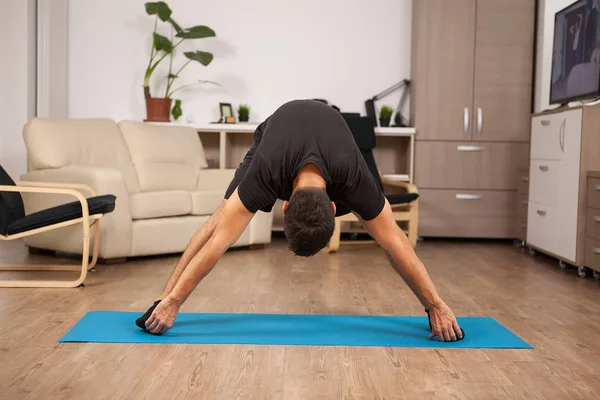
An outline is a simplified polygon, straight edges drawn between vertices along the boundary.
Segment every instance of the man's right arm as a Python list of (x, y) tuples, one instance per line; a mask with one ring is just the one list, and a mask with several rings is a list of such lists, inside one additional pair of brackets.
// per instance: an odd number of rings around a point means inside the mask
[(178, 281), (169, 297), (177, 303), (182, 304), (199, 283), (212, 269), (218, 260), (237, 240), (241, 235), (255, 214), (248, 211), (239, 198), (237, 188), (223, 207), (220, 218), (213, 234), (203, 247), (192, 259)]

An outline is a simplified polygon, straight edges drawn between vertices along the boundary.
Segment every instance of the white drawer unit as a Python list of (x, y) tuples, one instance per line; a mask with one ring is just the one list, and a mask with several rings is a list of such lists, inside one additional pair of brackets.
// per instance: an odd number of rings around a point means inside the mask
[(594, 166), (600, 166), (600, 142), (598, 132), (600, 125), (600, 106), (587, 106), (533, 116), (531, 126), (532, 130), (530, 156), (528, 221), (527, 226), (527, 241), (530, 246), (559, 258), (563, 266), (565, 261), (581, 267), (585, 258), (585, 232), (586, 210), (582, 205), (586, 198), (587, 187), (585, 182), (587, 171)]

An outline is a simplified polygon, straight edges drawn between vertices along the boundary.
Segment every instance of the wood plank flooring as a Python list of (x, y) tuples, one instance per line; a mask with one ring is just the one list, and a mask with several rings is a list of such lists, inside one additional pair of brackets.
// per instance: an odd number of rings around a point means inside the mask
[[(440, 349), (222, 345), (57, 344), (58, 339), (89, 310), (106, 309), (143, 312), (162, 287), (178, 257), (143, 258), (120, 265), (98, 266), (81, 289), (0, 289), (0, 399), (277, 399), (284, 400), (307, 399), (600, 399), (600, 283), (590, 279), (579, 279), (574, 271), (560, 271), (556, 262), (541, 255), (533, 258), (511, 244), (490, 242), (426, 241), (418, 245), (418, 252), (431, 274), (442, 296), (459, 316), (492, 316), (534, 346), (535, 350), (446, 350)], [(181, 309), (192, 312), (325, 313), (387, 315), (423, 315), (422, 308), (376, 246), (347, 246), (334, 255), (320, 254), (310, 259), (293, 257), (280, 239), (263, 250), (236, 250), (228, 252)], [(48, 256), (29, 256), (20, 243), (0, 244), (0, 264), (47, 261)]]

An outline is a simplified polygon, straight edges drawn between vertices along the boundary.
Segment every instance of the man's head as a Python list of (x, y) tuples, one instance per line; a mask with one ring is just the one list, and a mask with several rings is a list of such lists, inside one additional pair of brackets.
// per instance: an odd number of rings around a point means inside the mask
[(307, 257), (315, 254), (327, 245), (333, 233), (335, 224), (335, 206), (324, 189), (307, 187), (295, 190), (289, 201), (284, 203), (283, 207), (284, 219), (284, 232), (288, 240), (290, 249), (297, 255)]

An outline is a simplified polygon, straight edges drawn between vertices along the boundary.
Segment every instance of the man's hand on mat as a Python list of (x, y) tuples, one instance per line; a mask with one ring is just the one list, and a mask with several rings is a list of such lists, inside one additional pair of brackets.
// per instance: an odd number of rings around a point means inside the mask
[(429, 311), (432, 328), (432, 332), (429, 338), (433, 338), (437, 336), (439, 341), (455, 341), (462, 338), (462, 332), (452, 311), (443, 301), (439, 304), (431, 307)]
[(180, 308), (179, 304), (167, 296), (167, 297), (160, 302), (146, 322), (146, 328), (150, 333), (157, 334), (163, 334), (166, 332), (172, 327)]

